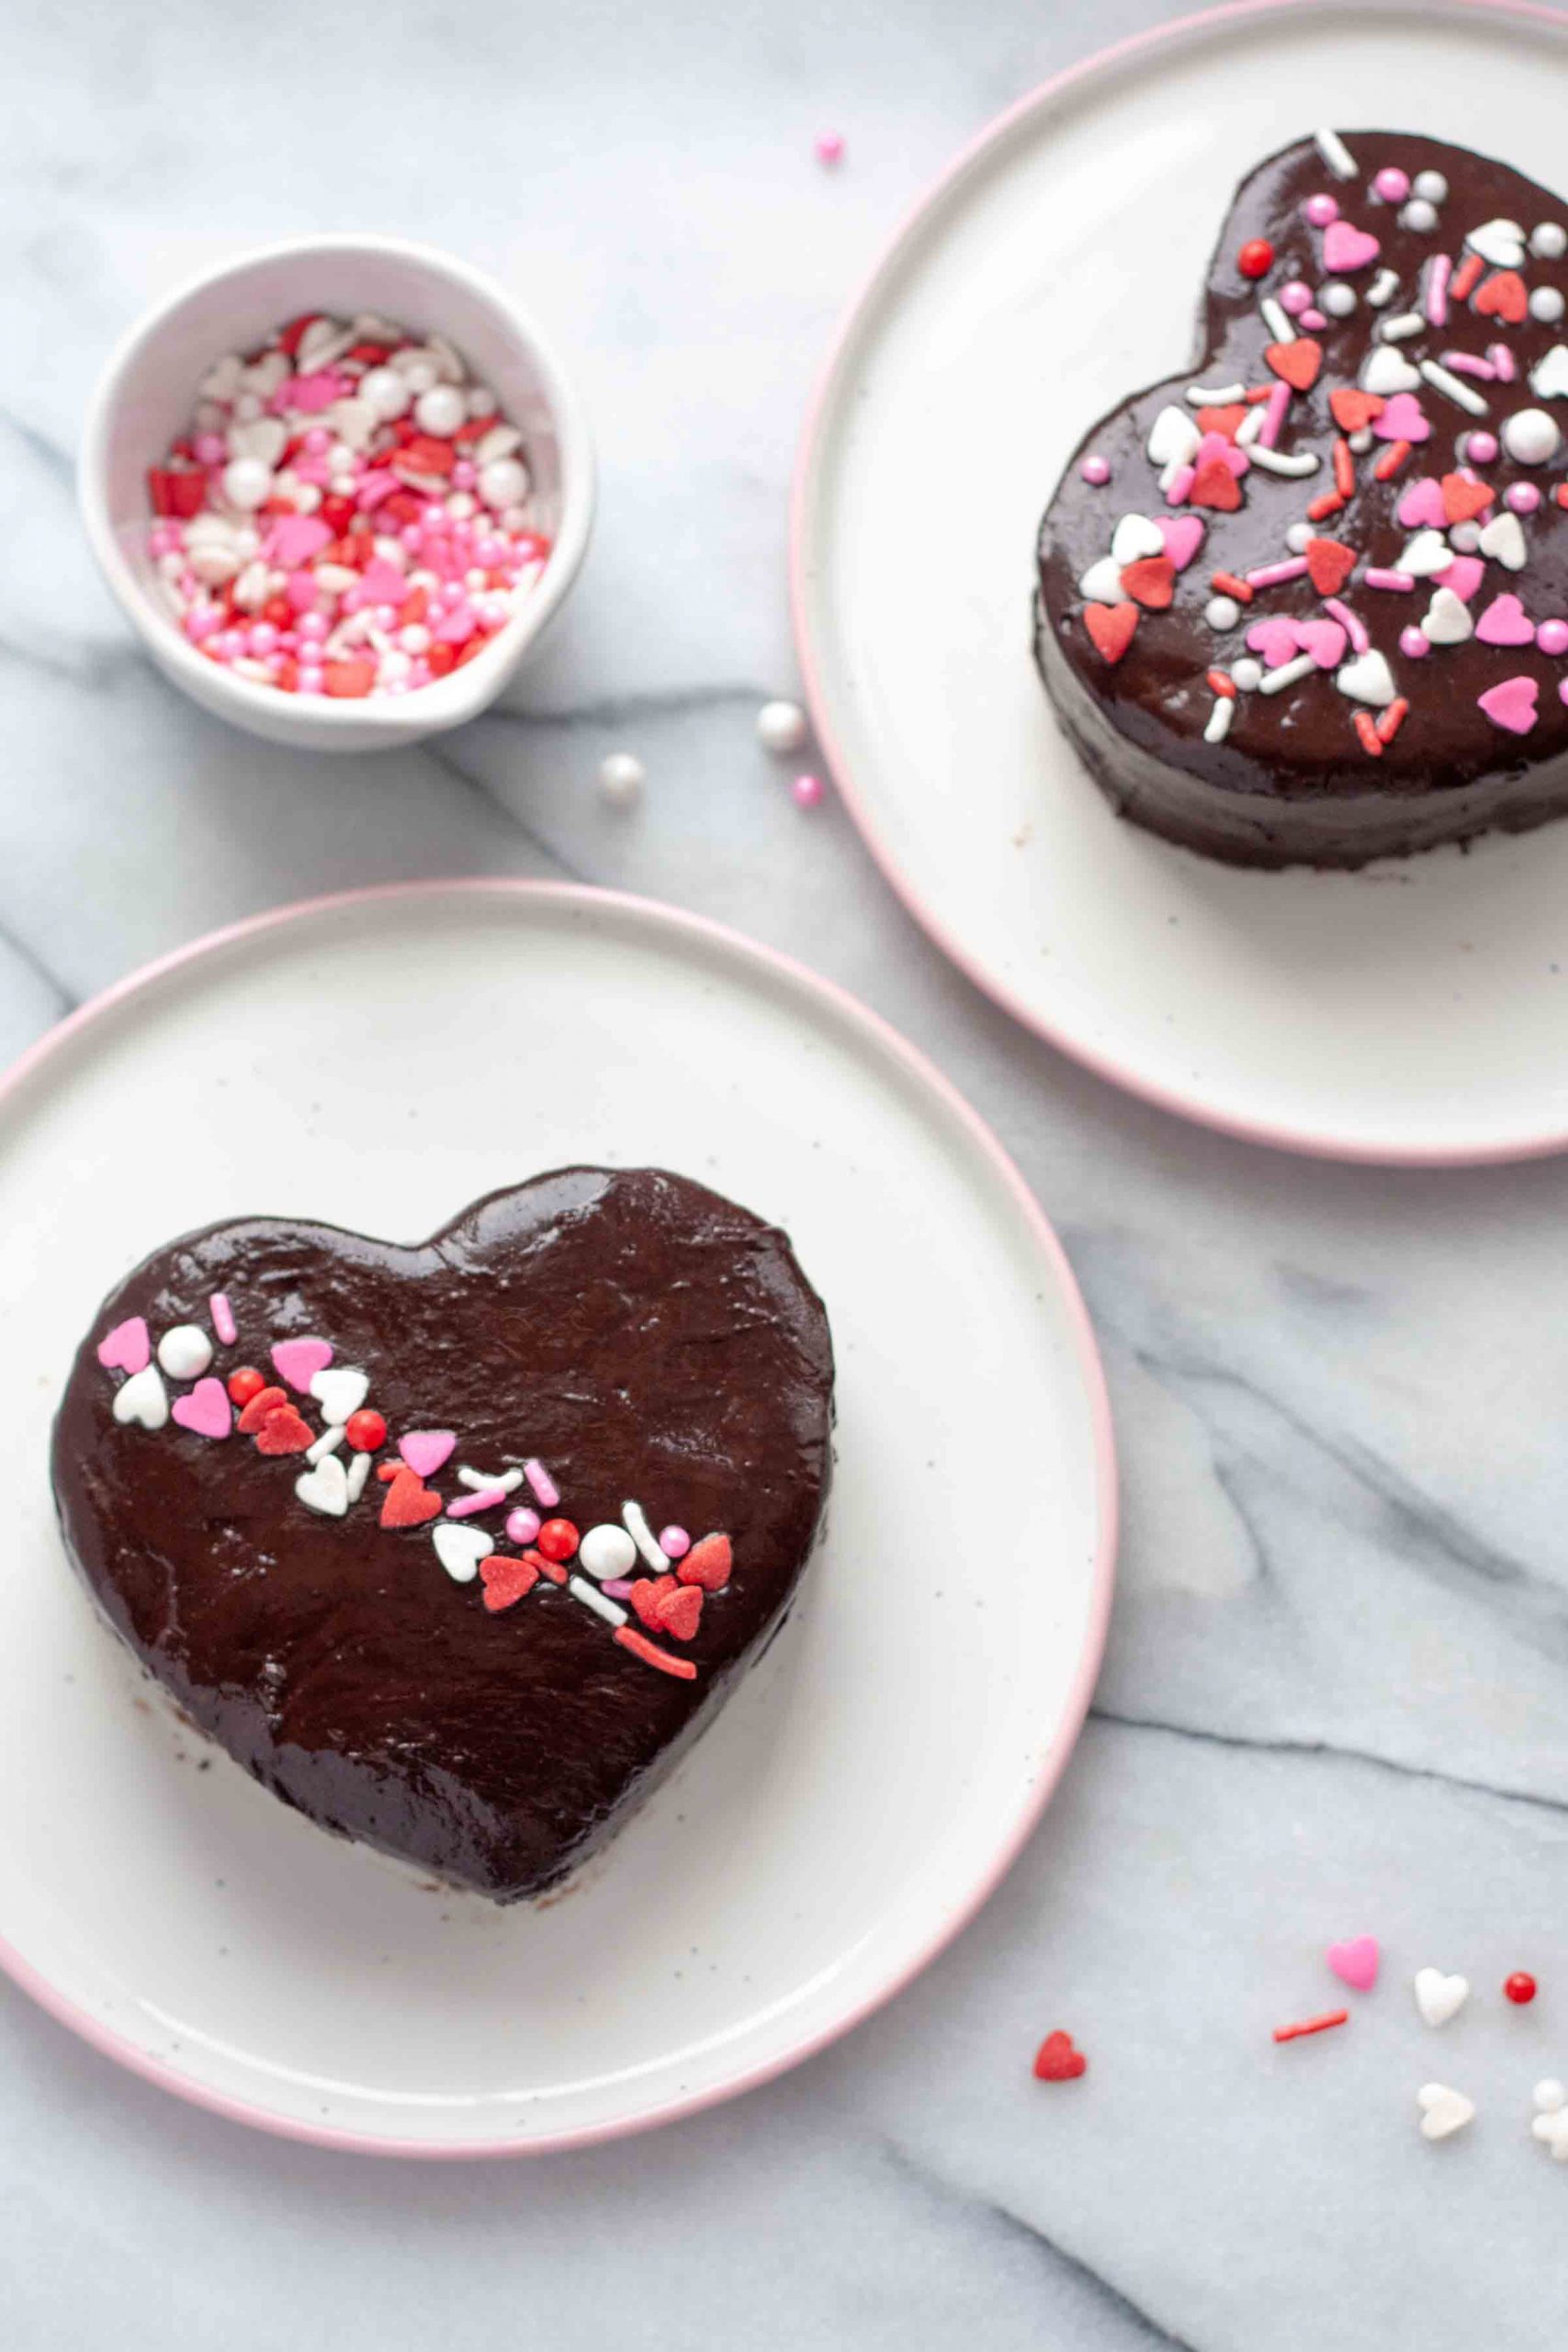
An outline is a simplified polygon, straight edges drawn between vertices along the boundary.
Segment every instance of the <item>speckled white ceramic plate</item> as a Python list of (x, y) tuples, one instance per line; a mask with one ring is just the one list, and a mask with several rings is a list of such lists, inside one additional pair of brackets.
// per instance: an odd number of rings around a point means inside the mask
[[(1094, 1345), (1070, 1272), (1037, 1206), (989, 1134), (924, 1060), (850, 998), (736, 936), (647, 902), (536, 885), (440, 884), (289, 909), (205, 943), (100, 999), (26, 1059), (0, 1096), (0, 1396), (10, 1480), (0, 1612), (0, 1962), (89, 2041), (183, 2096), (270, 2130), (389, 2154), (476, 2154), (553, 2148), (654, 2123), (763, 2079), (839, 2033), (898, 1986), (974, 1912), (1027, 1835), (1072, 1746), (1098, 1664), (1111, 1582), (1114, 1501), (1110, 1422)], [(100, 1623), (63, 1561), (47, 1487), (47, 1430), (75, 1344), (110, 1281), (165, 1237), (245, 1210), (305, 1214), (407, 1239), (427, 1233), (471, 1198), (541, 1169), (580, 1159), (674, 1166), (784, 1224), (829, 1306), (840, 1362), (838, 1470), (828, 1543), (782, 1637), (666, 1787), (570, 1891), (546, 1906), (501, 1912), (316, 1831), (176, 1724)]]
[(1418, 129), (1490, 150), (1568, 195), (1561, 130), (1568, 96), (1568, 21), (1556, 10), (1434, 0), (1250, 0), (1127, 43), (1025, 100), (963, 155), (903, 230), (850, 319), (807, 430), (797, 480), (794, 576), (798, 640), (818, 727), (845, 796), (892, 885), (954, 960), (1014, 1014), (1099, 1072), (1171, 1109), (1253, 1138), (1348, 1159), (1451, 1162), (1526, 1156), (1568, 1144), (1568, 824), (1345, 876), (1242, 874), (1176, 849), (1116, 820), (1057, 730), (1031, 659), (1032, 555), (1040, 515), (1076, 439), (1099, 414), (1189, 356), (1204, 266), (1235, 182), (1257, 159), (1321, 123)]

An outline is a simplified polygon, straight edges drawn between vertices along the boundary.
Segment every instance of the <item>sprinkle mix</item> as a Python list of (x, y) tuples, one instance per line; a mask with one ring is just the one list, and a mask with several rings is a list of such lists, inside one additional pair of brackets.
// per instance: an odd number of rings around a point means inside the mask
[[(680, 1680), (695, 1680), (698, 1668), (664, 1645), (693, 1641), (707, 1601), (729, 1583), (734, 1559), (729, 1535), (715, 1532), (696, 1540), (673, 1522), (655, 1535), (640, 1502), (626, 1500), (620, 1523), (604, 1522), (582, 1532), (560, 1510), (561, 1495), (545, 1464), (535, 1457), (493, 1472), (457, 1463), (456, 1493), (447, 1498), (431, 1483), (458, 1452), (458, 1434), (447, 1430), (406, 1430), (379, 1462), (390, 1434), (384, 1416), (367, 1404), (371, 1376), (358, 1366), (337, 1365), (331, 1342), (312, 1335), (285, 1340), (270, 1347), (271, 1374), (242, 1363), (222, 1379), (213, 1372), (214, 1342), (199, 1324), (176, 1325), (153, 1343), (145, 1318), (133, 1316), (107, 1331), (96, 1351), (104, 1369), (122, 1375), (112, 1399), (115, 1420), (157, 1431), (170, 1423), (211, 1442), (248, 1437), (264, 1456), (304, 1456), (294, 1491), (300, 1505), (324, 1517), (344, 1518), (378, 1487), (378, 1526), (391, 1532), (428, 1527), (435, 1558), (454, 1583), (480, 1585), (484, 1610), (494, 1614), (510, 1609), (539, 1587), (558, 1589), (609, 1626), (615, 1643), (645, 1665)], [(216, 1293), (208, 1304), (212, 1329), (222, 1347), (237, 1345), (239, 1332), (228, 1296)], [(502, 1510), (513, 1552), (502, 1551), (495, 1535), (469, 1521)], [(171, 1398), (164, 1379), (193, 1384)], [(319, 1413), (320, 1428), (305, 1418), (307, 1406)], [(531, 1501), (513, 1503), (525, 1486)]]
[[(1538, 725), (1540, 679), (1509, 665), (1509, 650), (1529, 647), (1553, 658), (1568, 653), (1568, 616), (1534, 615), (1504, 577), (1528, 588), (1531, 519), (1546, 514), (1544, 492), (1528, 479), (1501, 491), (1484, 473), (1498, 461), (1538, 471), (1560, 460), (1563, 434), (1549, 404), (1568, 398), (1568, 343), (1553, 342), (1530, 363), (1515, 356), (1521, 330), (1558, 324), (1568, 306), (1558, 285), (1529, 282), (1531, 263), (1558, 263), (1568, 251), (1568, 226), (1494, 219), (1469, 230), (1453, 251), (1436, 243), (1411, 284), (1384, 264), (1376, 223), (1393, 208), (1401, 229), (1439, 240), (1449, 188), (1442, 173), (1382, 166), (1363, 189), (1359, 161), (1336, 131), (1314, 134), (1329, 186), (1308, 196), (1301, 210), (1318, 244), (1319, 283), (1286, 272), (1269, 239), (1250, 238), (1232, 256), (1239, 277), (1257, 289), (1259, 379), (1193, 385), (1156, 416), (1145, 444), (1168, 511), (1121, 515), (1105, 555), (1080, 577), (1081, 627), (1108, 668), (1124, 659), (1145, 616), (1166, 610), (1215, 526), (1259, 495), (1280, 502), (1284, 557), (1241, 575), (1213, 570), (1203, 615), (1217, 639), (1243, 639), (1216, 651), (1202, 732), (1209, 743), (1224, 742), (1249, 696), (1296, 695), (1319, 672), (1331, 675), (1346, 707), (1347, 750), (1380, 759), (1428, 683), (1439, 684), (1442, 650), (1472, 639), (1498, 650), (1497, 678), (1474, 698), (1499, 733), (1525, 738)], [(1290, 447), (1292, 417), (1334, 366), (1331, 330), (1365, 306), (1378, 313), (1376, 337), (1355, 381), (1330, 382), (1328, 480), (1317, 450)], [(1333, 525), (1367, 486), (1403, 481), (1393, 516), (1404, 543), (1389, 562), (1367, 564)], [(1363, 599), (1405, 598), (1411, 612), (1397, 642), (1409, 675), (1400, 675), (1367, 633)], [(1270, 593), (1303, 580), (1320, 603), (1307, 615), (1269, 611)], [(1483, 356), (1453, 347), (1459, 321), (1495, 333)], [(1091, 450), (1077, 470), (1091, 487), (1111, 484), (1111, 465)], [(1556, 484), (1551, 500), (1568, 506), (1568, 483)], [(1453, 461), (1433, 460), (1445, 437)]]
[(500, 414), (494, 394), (470, 379), (457, 353), (437, 334), (422, 339), (368, 312), (346, 322), (314, 312), (291, 320), (253, 353), (223, 356), (202, 380), (191, 426), (147, 477), (153, 520), (149, 544), (161, 590), (182, 632), (203, 655), (254, 684), (290, 693), (343, 697), (406, 693), (442, 678), (482, 650), (538, 582), (552, 543), (535, 523), (520, 432)]

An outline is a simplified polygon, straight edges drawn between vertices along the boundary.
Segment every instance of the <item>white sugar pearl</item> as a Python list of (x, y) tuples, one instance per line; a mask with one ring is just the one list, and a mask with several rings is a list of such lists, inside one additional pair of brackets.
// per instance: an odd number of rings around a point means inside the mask
[(398, 644), (409, 655), (422, 655), (430, 650), (431, 637), (428, 628), (421, 623), (406, 624), (398, 633)]
[(639, 797), (646, 780), (646, 768), (635, 755), (626, 752), (609, 754), (602, 763), (599, 771), (599, 785), (604, 797), (615, 807), (628, 807)]
[(1472, 554), (1480, 545), (1480, 526), (1472, 520), (1454, 525), (1449, 532), (1450, 544), (1460, 554)]
[(421, 395), (434, 388), (440, 379), (440, 370), (435, 359), (421, 354), (408, 359), (400, 370), (404, 381), (415, 395)]
[(1231, 664), (1231, 676), (1239, 692), (1253, 692), (1260, 683), (1263, 673), (1261, 663), (1250, 656), (1244, 656)]
[(1534, 228), (1529, 238), (1529, 249), (1532, 254), (1541, 259), (1558, 259), (1568, 250), (1568, 231), (1559, 222), (1542, 222)]
[(598, 1581), (625, 1577), (635, 1566), (637, 1558), (637, 1547), (628, 1532), (621, 1526), (612, 1523), (602, 1523), (592, 1528), (582, 1536), (579, 1549), (579, 1565)]
[(212, 1361), (213, 1349), (206, 1332), (197, 1325), (175, 1326), (163, 1335), (157, 1348), (158, 1362), (164, 1372), (175, 1380), (196, 1379), (205, 1373)]
[(807, 725), (805, 714), (797, 705), (785, 700), (774, 700), (763, 705), (757, 715), (756, 729), (759, 740), (767, 751), (777, 755), (789, 754), (800, 749), (807, 740)]
[(414, 405), (414, 419), (421, 430), (436, 437), (448, 438), (457, 432), (467, 418), (467, 402), (461, 391), (451, 384), (438, 383), (419, 395)]
[(1340, 318), (1348, 316), (1357, 308), (1357, 296), (1353, 288), (1337, 281), (1325, 287), (1318, 295), (1318, 305), (1328, 315)]
[[(1417, 196), (1407, 202), (1398, 215), (1400, 226), (1422, 233), (1428, 233), (1436, 228), (1438, 218), (1434, 203), (1429, 199)], [(1435, 175), (1421, 175), (1421, 179)]]
[(389, 367), (379, 367), (369, 370), (357, 386), (357, 397), (367, 403), (378, 417), (384, 421), (391, 421), (404, 414), (412, 403), (414, 395), (405, 377)]
[(1445, 176), (1435, 169), (1426, 169), (1416, 175), (1412, 185), (1415, 197), (1435, 206), (1445, 202), (1449, 193), (1449, 186)]
[(1303, 553), (1315, 535), (1313, 526), (1303, 520), (1292, 525), (1286, 534), (1286, 544), (1292, 552), (1298, 554)]
[(1533, 289), (1529, 296), (1529, 310), (1531, 317), (1541, 323), (1554, 324), (1562, 319), (1565, 306), (1563, 294), (1555, 287), (1542, 286)]
[(221, 479), (224, 494), (232, 505), (246, 511), (254, 511), (262, 506), (272, 493), (273, 477), (272, 470), (257, 458), (240, 458), (232, 460), (226, 466)]
[(1559, 2111), (1568, 2101), (1568, 2091), (1558, 2078), (1545, 2078), (1536, 2084), (1532, 2092), (1533, 2104), (1539, 2110), (1549, 2113)]
[(1216, 594), (1209, 600), (1204, 608), (1204, 617), (1209, 626), (1216, 631), (1226, 631), (1235, 627), (1240, 616), (1240, 605), (1231, 597), (1222, 594)]
[(477, 502), (468, 492), (459, 491), (449, 494), (445, 502), (446, 512), (455, 519), (466, 520), (471, 517), (477, 510)]
[(1546, 464), (1555, 453), (1561, 442), (1561, 433), (1554, 420), (1544, 409), (1531, 407), (1521, 410), (1506, 420), (1502, 426), (1501, 438), (1507, 454), (1519, 463), (1533, 466)]
[(528, 477), (523, 465), (514, 458), (503, 458), (493, 460), (482, 469), (478, 478), (479, 492), (485, 503), (493, 510), (507, 509), (525, 497), (528, 487)]

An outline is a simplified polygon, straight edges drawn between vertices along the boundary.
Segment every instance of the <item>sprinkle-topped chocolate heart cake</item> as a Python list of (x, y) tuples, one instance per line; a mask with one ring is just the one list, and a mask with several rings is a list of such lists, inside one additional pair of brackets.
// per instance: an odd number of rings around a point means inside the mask
[(1075, 454), (1045, 514), (1039, 541), (1036, 656), (1058, 713), (1097, 780), (1123, 815), (1172, 841), (1239, 865), (1351, 866), (1499, 829), (1522, 831), (1568, 810), (1568, 503), (1562, 403), (1568, 399), (1568, 209), (1539, 185), (1466, 149), (1404, 133), (1322, 131), (1271, 156), (1241, 183), (1211, 265), (1193, 367), (1133, 397), (1095, 426)]
[(400, 1248), (322, 1226), (255, 1218), (215, 1227), (163, 1249), (118, 1286), (79, 1351), (55, 1425), (51, 1468), (67, 1551), (112, 1625), (190, 1717), (267, 1787), (321, 1824), (506, 1903), (547, 1888), (614, 1832), (707, 1723), (782, 1619), (819, 1533), (829, 1481), (834, 1363), (826, 1316), (783, 1233), (702, 1186), (663, 1171), (571, 1168), (487, 1198), (423, 1246)]

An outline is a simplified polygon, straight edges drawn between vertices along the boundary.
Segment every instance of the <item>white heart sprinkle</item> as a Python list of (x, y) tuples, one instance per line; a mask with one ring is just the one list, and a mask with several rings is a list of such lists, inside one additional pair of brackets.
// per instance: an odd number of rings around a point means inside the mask
[(295, 1481), (295, 1493), (299, 1499), (311, 1510), (323, 1515), (342, 1517), (347, 1512), (350, 1499), (347, 1470), (336, 1453), (325, 1456)]
[(1115, 527), (1111, 541), (1111, 558), (1119, 567), (1130, 564), (1145, 556), (1157, 556), (1163, 553), (1165, 545), (1163, 535), (1153, 521), (1141, 514), (1129, 513), (1122, 515)]
[(150, 1430), (159, 1430), (166, 1424), (169, 1415), (168, 1400), (163, 1379), (156, 1366), (150, 1364), (123, 1383), (114, 1395), (113, 1412), (115, 1419), (121, 1424), (138, 1423)]
[(1371, 394), (1386, 397), (1400, 391), (1416, 390), (1422, 380), (1417, 369), (1404, 359), (1397, 348), (1386, 343), (1380, 343), (1370, 352), (1361, 372), (1361, 388)]
[(1420, 627), (1429, 642), (1437, 644), (1458, 644), (1465, 641), (1473, 634), (1473, 621), (1466, 605), (1450, 588), (1438, 586)]
[(1568, 2163), (1568, 2111), (1549, 2110), (1537, 2113), (1533, 2119), (1531, 2128), (1534, 2136), (1548, 2146), (1556, 2161)]
[(235, 421), (229, 425), (227, 435), (228, 453), (231, 458), (255, 458), (270, 469), (276, 467), (288, 443), (288, 430), (280, 418), (262, 416), (247, 421)]
[(1344, 665), (1337, 673), (1337, 684), (1340, 691), (1350, 698), (1377, 707), (1385, 707), (1394, 699), (1395, 686), (1386, 658), (1373, 648)]
[(360, 1368), (350, 1366), (331, 1366), (317, 1372), (310, 1380), (310, 1394), (321, 1405), (327, 1424), (337, 1426), (345, 1423), (363, 1403), (369, 1388), (368, 1375)]
[(1089, 601), (1111, 603), (1122, 600), (1121, 566), (1112, 555), (1099, 560), (1081, 575), (1078, 584), (1080, 594)]
[(1568, 345), (1559, 343), (1551, 347), (1530, 373), (1529, 387), (1538, 398), (1568, 397)]
[(194, 1380), (206, 1372), (212, 1360), (212, 1345), (206, 1332), (193, 1323), (173, 1327), (158, 1341), (157, 1355), (160, 1367), (173, 1379)]
[(1482, 530), (1478, 543), (1479, 551), (1484, 556), (1495, 559), (1511, 571), (1522, 571), (1527, 560), (1527, 550), (1524, 534), (1518, 516), (1511, 511), (1504, 511), (1489, 521)]
[(1429, 2027), (1440, 2027), (1453, 2017), (1468, 1999), (1471, 1988), (1468, 1981), (1461, 1973), (1446, 1974), (1433, 1966), (1419, 1969), (1414, 1979), (1414, 1995), (1420, 2015)]
[(1197, 452), (1201, 436), (1195, 421), (1183, 410), (1173, 405), (1168, 405), (1159, 411), (1151, 427), (1145, 450), (1151, 463), (1157, 467), (1184, 463)]
[(1520, 224), (1506, 218), (1497, 218), (1485, 222), (1467, 233), (1464, 243), (1496, 268), (1516, 269), (1520, 268), (1525, 257), (1524, 232)]
[(477, 1528), (442, 1521), (433, 1528), (432, 1536), (437, 1556), (448, 1575), (457, 1583), (469, 1583), (477, 1577), (479, 1562), (495, 1550), (494, 1539)]
[(1468, 2125), (1476, 2114), (1473, 2102), (1462, 2093), (1440, 2084), (1430, 2083), (1422, 2086), (1417, 2093), (1418, 2105), (1422, 2110), (1420, 2127), (1423, 2136), (1430, 2141), (1442, 2140)]
[(1453, 560), (1453, 550), (1440, 532), (1433, 527), (1417, 532), (1407, 543), (1398, 560), (1397, 568), (1416, 577), (1426, 577), (1447, 569)]

